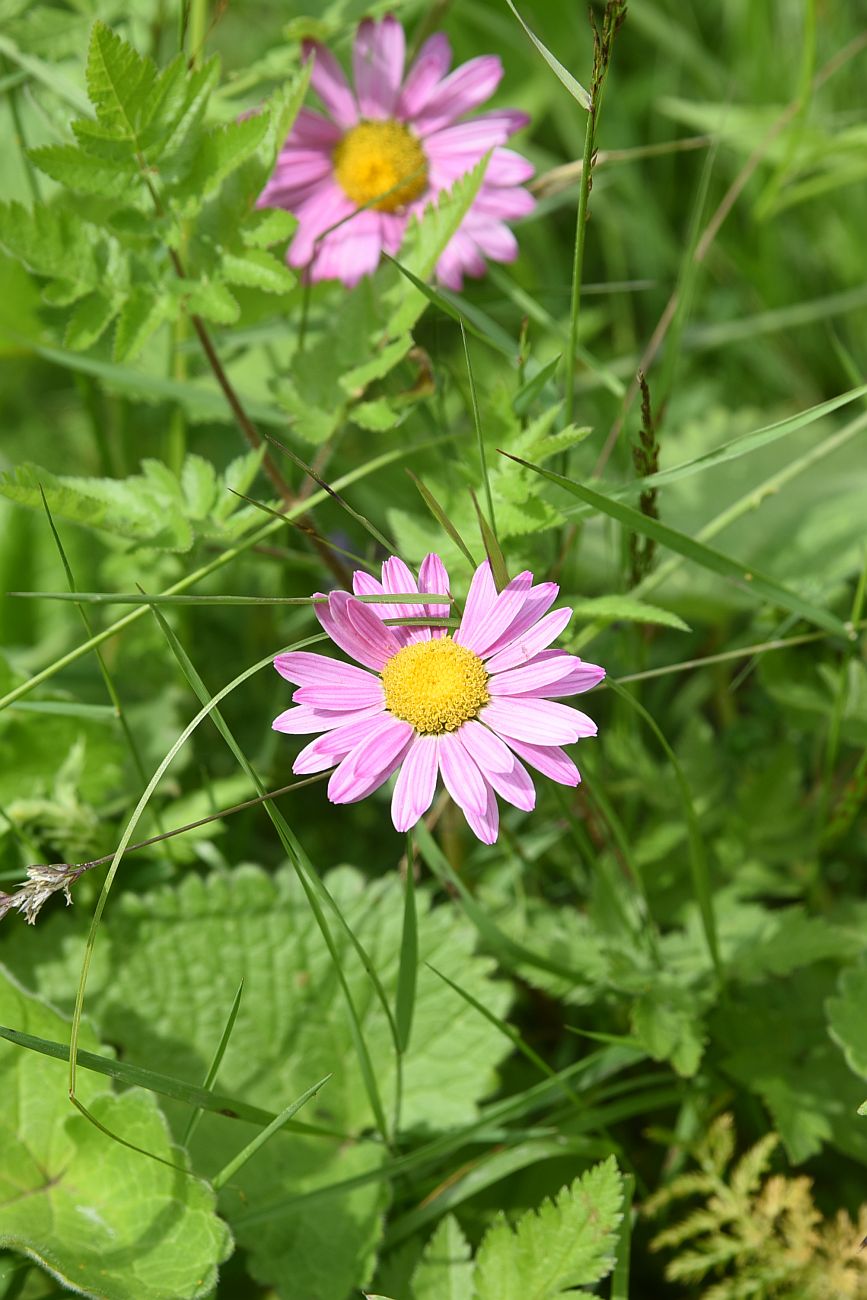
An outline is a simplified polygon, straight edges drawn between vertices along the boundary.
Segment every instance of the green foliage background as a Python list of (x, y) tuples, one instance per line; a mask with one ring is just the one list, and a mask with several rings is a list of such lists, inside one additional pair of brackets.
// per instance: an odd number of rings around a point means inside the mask
[[(14, 911), (0, 928), (0, 1300), (45, 1300), (71, 1289), (107, 1300), (345, 1300), (366, 1291), (396, 1300), (544, 1300), (574, 1293), (624, 1299), (867, 1296), (863, 1237), (867, 1075), (864, 800), (867, 795), (865, 273), (864, 36), (856, 9), (806, 0), (634, 1), (618, 35), (598, 119), (579, 312), (572, 291), (573, 245), (588, 114), (502, 3), (472, 0), (437, 11), (459, 61), (496, 49), (506, 68), (496, 100), (533, 116), (518, 145), (537, 165), (539, 206), (518, 228), (521, 258), (453, 296), (426, 286), (483, 179), (471, 172), (412, 229), (398, 259), (349, 292), (336, 283), (305, 289), (283, 258), (294, 218), (253, 206), (308, 87), (298, 41), (313, 33), (347, 58), (356, 21), (389, 7), (336, 0), (314, 13), (255, 0), (228, 5), (0, 0), (0, 397), (0, 891), (13, 893), (29, 865), (85, 862), (290, 784), (294, 746), (269, 728), (289, 698), (269, 659), (319, 630), (307, 598), (391, 549), (415, 565), (431, 547), (444, 556), (459, 598), (486, 546), (509, 571), (556, 577), (575, 615), (563, 643), (610, 673), (587, 703), (601, 734), (578, 749), (584, 785), (566, 792), (539, 781), (535, 813), (506, 812), (497, 846), (479, 846), (448, 806), (414, 840), (417, 887), (406, 895), (406, 841), (391, 828), (386, 793), (334, 810), (317, 784), (123, 855), (99, 927), (90, 928), (106, 869), (82, 875), (68, 911), (53, 898), (31, 930)], [(538, 39), (582, 86), (591, 83), (593, 36), (583, 8), (536, 0), (520, 9)], [(655, 432), (641, 439), (637, 370), (646, 371)], [(426, 31), (426, 6), (396, 7), (412, 38)], [(69, 1038), (83, 1051), (69, 1105)], [(571, 330), (578, 344), (571, 400), (565, 376)], [(78, 975), (92, 955), (81, 1018)]]

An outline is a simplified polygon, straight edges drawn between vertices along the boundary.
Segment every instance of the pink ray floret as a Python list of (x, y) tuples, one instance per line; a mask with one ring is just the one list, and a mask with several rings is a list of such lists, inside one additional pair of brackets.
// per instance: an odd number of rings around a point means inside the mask
[[(518, 255), (517, 238), (506, 223), (524, 217), (534, 209), (534, 199), (525, 186), (535, 169), (523, 156), (504, 146), (529, 120), (526, 114), (504, 108), (468, 117), (496, 91), (504, 72), (498, 55), (476, 57), (450, 72), (452, 53), (447, 36), (437, 32), (424, 43), (409, 69), (405, 71), (405, 36), (401, 24), (391, 15), (379, 21), (367, 19), (358, 27), (352, 56), (353, 86), (328, 48), (314, 41), (305, 42), (304, 55), (313, 62), (311, 83), (325, 114), (302, 107), (258, 204), (287, 209), (298, 217), (298, 227), (286, 257), (290, 265), (303, 270), (310, 280), (339, 279), (350, 287), (375, 270), (384, 254), (397, 254), (410, 220), (490, 154), (482, 185), (459, 228), (441, 254), (436, 270), (437, 279), (450, 289), (461, 290), (464, 276), (482, 277), (487, 260), (511, 263)], [(420, 164), (410, 175), (422, 178), (392, 203), (382, 199), (381, 187), (363, 203), (341, 177), (338, 155), (357, 127), (388, 122), (407, 133)]]
[[(320, 623), (338, 647), (357, 662), (352, 664), (305, 651), (280, 654), (274, 661), (278, 673), (294, 685), (293, 706), (275, 718), (273, 729), (294, 735), (316, 735), (296, 756), (292, 771), (305, 775), (333, 769), (327, 788), (330, 801), (349, 804), (365, 798), (397, 773), (391, 803), (392, 820), (397, 831), (409, 831), (431, 806), (439, 778), (477, 837), (489, 845), (497, 839), (499, 820), (497, 797), (526, 812), (535, 805), (535, 787), (525, 764), (557, 783), (576, 787), (581, 777), (564, 747), (597, 733), (590, 716), (555, 699), (589, 691), (605, 677), (604, 669), (550, 645), (566, 628), (572, 611), (550, 608), (559, 593), (555, 583), (534, 584), (531, 573), (520, 573), (498, 593), (487, 560), (474, 573), (458, 628), (388, 625), (392, 618), (442, 619), (450, 613), (449, 578), (440, 556), (429, 554), (420, 567), (418, 582), (405, 562), (394, 556), (383, 563), (380, 581), (359, 570), (354, 576), (354, 593), (333, 592), (315, 608)], [(402, 601), (363, 604), (359, 596), (413, 595), (443, 596), (443, 603)]]

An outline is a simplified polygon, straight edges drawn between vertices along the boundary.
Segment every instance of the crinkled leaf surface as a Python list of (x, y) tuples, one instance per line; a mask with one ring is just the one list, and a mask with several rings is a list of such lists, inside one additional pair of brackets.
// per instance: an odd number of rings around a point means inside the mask
[[(132, 1151), (109, 1138), (70, 1106), (67, 1095), (67, 1065), (4, 1042), (0, 1046), (3, 1106), (0, 1110), (0, 1245), (22, 1252), (46, 1267), (67, 1286), (101, 1300), (194, 1300), (214, 1289), (218, 1264), (231, 1252), (231, 1237), (216, 1213), (216, 1198), (205, 1182)], [(104, 1125), (129, 1141), (181, 1166), (185, 1161), (181, 1149), (173, 1145), (164, 1119), (152, 1095), (134, 1090), (118, 1095), (104, 1091), (104, 1080), (81, 1071), (78, 1088), (80, 1098)], [(43, 1001), (25, 991), (0, 968), (0, 1020), (28, 1033), (56, 1040), (68, 1039), (69, 1025)], [(90, 1033), (83, 1034), (83, 1045), (99, 1047)]]
[(622, 1178), (612, 1156), (561, 1190), (554, 1200), (546, 1200), (538, 1210), (524, 1213), (513, 1230), (502, 1214), (485, 1236), (478, 1252), (474, 1279), (476, 1300), (551, 1300), (574, 1293), (575, 1287), (593, 1284), (608, 1275), (614, 1265), (617, 1228), (620, 1222), (623, 1197)]
[[(272, 876), (246, 865), (228, 875), (186, 878), (177, 888), (121, 898), (111, 911), (96, 951), (87, 1007), (104, 1033), (130, 1059), (198, 1083), (205, 1074), (240, 979), (245, 979), (241, 1009), (219, 1075), (220, 1089), (276, 1111), (329, 1071), (334, 1076), (299, 1118), (357, 1136), (357, 1141), (278, 1134), (224, 1190), (222, 1203), (258, 1279), (270, 1281), (287, 1300), (340, 1300), (370, 1279), (384, 1196), (378, 1182), (308, 1202), (295, 1199), (379, 1165), (383, 1148), (366, 1136), (372, 1122), (335, 970), (294, 872), (286, 868)], [(420, 963), (412, 1040), (404, 1068), (402, 1126), (434, 1130), (473, 1119), (478, 1101), (495, 1083), (494, 1067), (509, 1048), (503, 1036), (425, 967), (429, 960), (500, 1016), (507, 1010), (508, 988), (490, 979), (491, 962), (474, 955), (475, 931), (446, 907), (431, 909), (429, 897), (418, 891)], [(403, 905), (401, 884), (394, 876), (370, 883), (352, 868), (339, 868), (325, 881), (348, 923), (362, 941), (392, 998), (396, 983)], [(394, 1051), (387, 1022), (368, 978), (331, 912), (328, 919), (347, 975), (388, 1115), (393, 1108), (396, 1082)], [(68, 1001), (80, 955), (80, 939), (60, 941), (57, 930), (70, 927), (64, 914), (15, 944), (16, 957), (51, 996)], [(198, 1166), (213, 1173), (254, 1135), (248, 1126), (207, 1115), (198, 1128), (193, 1152)], [(187, 1119), (180, 1107), (166, 1107), (178, 1132)], [(264, 1218), (254, 1217), (271, 1205), (275, 1211)]]

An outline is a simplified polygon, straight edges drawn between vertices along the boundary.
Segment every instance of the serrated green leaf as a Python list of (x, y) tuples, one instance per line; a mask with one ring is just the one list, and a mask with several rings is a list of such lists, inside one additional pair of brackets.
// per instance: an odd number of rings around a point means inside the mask
[(411, 1287), (411, 1300), (473, 1300), (473, 1266), (469, 1244), (463, 1234), (456, 1218), (450, 1214), (442, 1219), (425, 1247), (421, 1260), (412, 1274)]
[(92, 30), (86, 74), (88, 93), (100, 123), (118, 139), (126, 141), (138, 148), (141, 128), (147, 121), (152, 110), (151, 93), (157, 81), (157, 70), (152, 61), (142, 56), (130, 45), (119, 37), (101, 20), (97, 20)]
[(94, 292), (79, 301), (68, 321), (64, 337), (65, 345), (76, 350), (83, 350), (93, 345), (103, 333), (118, 312), (118, 305), (99, 292)]
[[(217, 1268), (232, 1250), (227, 1228), (216, 1216), (214, 1193), (204, 1182), (129, 1150), (101, 1132), (84, 1117), (69, 1110), (65, 1066), (3, 1041), (0, 1045), (0, 1068), (4, 1081), (2, 1164), (0, 1168), (0, 1246), (23, 1252), (47, 1268), (68, 1287), (99, 1300), (164, 1300), (167, 1295), (188, 1295), (191, 1300), (208, 1295), (216, 1284)], [(120, 1137), (184, 1168), (184, 1153), (172, 1143), (154, 1097), (135, 1089), (113, 1096), (96, 1077), (82, 1076), (78, 1094), (98, 1120)], [(36, 997), (24, 991), (0, 968), (0, 1019), (39, 1037), (68, 1038), (68, 1023)], [(82, 1040), (97, 1045), (87, 1031)]]
[(125, 300), (119, 314), (114, 339), (113, 356), (116, 361), (123, 361), (131, 358), (140, 352), (154, 332), (174, 314), (174, 305), (170, 296), (161, 291), (161, 285), (153, 288), (142, 286), (135, 288)]
[(264, 249), (251, 248), (240, 254), (226, 252), (222, 254), (219, 264), (221, 276), (229, 283), (259, 289), (266, 292), (279, 294), (292, 291), (296, 284), (296, 277), (286, 264)]
[(556, 1300), (574, 1291), (575, 1287), (594, 1284), (609, 1274), (615, 1263), (614, 1253), (623, 1199), (622, 1177), (612, 1157), (577, 1178), (568, 1188), (563, 1188), (554, 1200), (546, 1200), (537, 1212), (531, 1210), (519, 1217), (514, 1231), (502, 1213), (484, 1236), (477, 1256), (474, 1278), (476, 1300)]
[(693, 988), (671, 984), (661, 984), (638, 997), (632, 1009), (632, 1030), (636, 1039), (655, 1060), (670, 1061), (680, 1076), (691, 1077), (697, 1072), (702, 1056), (707, 1037), (703, 1019), (703, 1000)]
[(130, 162), (117, 162), (97, 157), (71, 145), (55, 145), (29, 150), (29, 156), (39, 170), (67, 188), (82, 193), (110, 197), (116, 197), (128, 191), (131, 180), (137, 173), (137, 168)]
[(840, 977), (836, 996), (829, 999), (827, 1003), (828, 1026), (831, 1036), (844, 1052), (850, 1068), (863, 1077), (867, 1077), (867, 993), (867, 968), (863, 964), (844, 971)]
[(171, 199), (185, 214), (190, 215), (200, 207), (205, 199), (214, 194), (225, 179), (255, 153), (265, 137), (269, 126), (269, 114), (259, 113), (251, 117), (213, 127), (198, 141), (183, 179), (171, 184), (169, 191)]
[(394, 428), (398, 421), (399, 417), (386, 398), (378, 398), (374, 400), (354, 404), (349, 410), (349, 417), (353, 423), (362, 428), (372, 431), (384, 431)]
[(679, 616), (672, 612), (628, 596), (613, 595), (585, 599), (569, 600), (578, 619), (583, 619), (605, 623), (620, 621), (656, 624), (671, 627), (681, 631), (690, 631), (689, 626)]
[(297, 219), (293, 214), (281, 209), (259, 209), (250, 214), (241, 231), (242, 242), (250, 247), (265, 248), (287, 241), (294, 233), (297, 227)]
[(407, 354), (413, 345), (412, 337), (408, 334), (402, 338), (396, 339), (382, 347), (371, 359), (343, 373), (337, 380), (341, 387), (350, 397), (360, 396), (370, 383), (387, 375)]
[(183, 281), (183, 291), (186, 297), (188, 310), (208, 321), (219, 324), (232, 324), (237, 320), (240, 313), (239, 304), (226, 285), (217, 280), (200, 280), (196, 282)]

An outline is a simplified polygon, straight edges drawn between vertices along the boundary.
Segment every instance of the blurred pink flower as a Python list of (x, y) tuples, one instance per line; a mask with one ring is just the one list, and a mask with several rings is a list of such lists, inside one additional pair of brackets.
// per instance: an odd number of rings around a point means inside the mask
[(421, 564), (418, 584), (404, 561), (392, 556), (382, 565), (382, 583), (360, 571), (354, 575), (354, 595), (334, 591), (315, 609), (320, 622), (333, 641), (363, 668), (306, 651), (277, 655), (275, 668), (296, 686), (293, 706), (274, 720), (273, 729), (290, 734), (322, 733), (297, 755), (292, 771), (303, 775), (333, 768), (327, 796), (334, 804), (360, 801), (398, 772), (390, 808), (396, 830), (407, 831), (423, 816), (433, 801), (438, 774), (478, 838), (489, 845), (497, 839), (499, 818), (495, 794), (525, 812), (535, 807), (535, 787), (522, 761), (559, 783), (576, 787), (580, 772), (561, 746), (596, 734), (596, 725), (586, 714), (548, 698), (574, 695), (592, 689), (604, 676), (604, 670), (564, 651), (548, 648), (569, 623), (571, 609), (550, 610), (560, 590), (552, 581), (534, 585), (530, 571), (521, 572), (498, 595), (487, 560), (473, 576), (459, 628), (452, 634), (442, 628), (386, 626), (385, 618), (447, 617), (450, 605), (363, 603), (357, 596), (418, 593), (448, 596), (449, 577), (439, 556), (430, 553)]
[(504, 71), (497, 55), (478, 56), (449, 73), (452, 49), (442, 32), (429, 37), (404, 78), (405, 38), (402, 26), (390, 15), (379, 22), (368, 19), (359, 24), (353, 52), (354, 92), (333, 55), (321, 43), (305, 42), (305, 53), (315, 58), (311, 82), (328, 116), (302, 107), (258, 206), (286, 208), (298, 217), (299, 224), (287, 257), (291, 266), (306, 268), (311, 280), (338, 279), (351, 286), (376, 269), (383, 250), (393, 255), (399, 250), (409, 220), (493, 150), (481, 189), (461, 225), (439, 259), (435, 274), (445, 286), (459, 291), (465, 274), (483, 276), (486, 258), (507, 263), (517, 258), (517, 240), (504, 221), (524, 216), (534, 207), (534, 199), (522, 185), (534, 172), (530, 162), (502, 145), (530, 119), (515, 110), (496, 110), (462, 120), (495, 92)]

